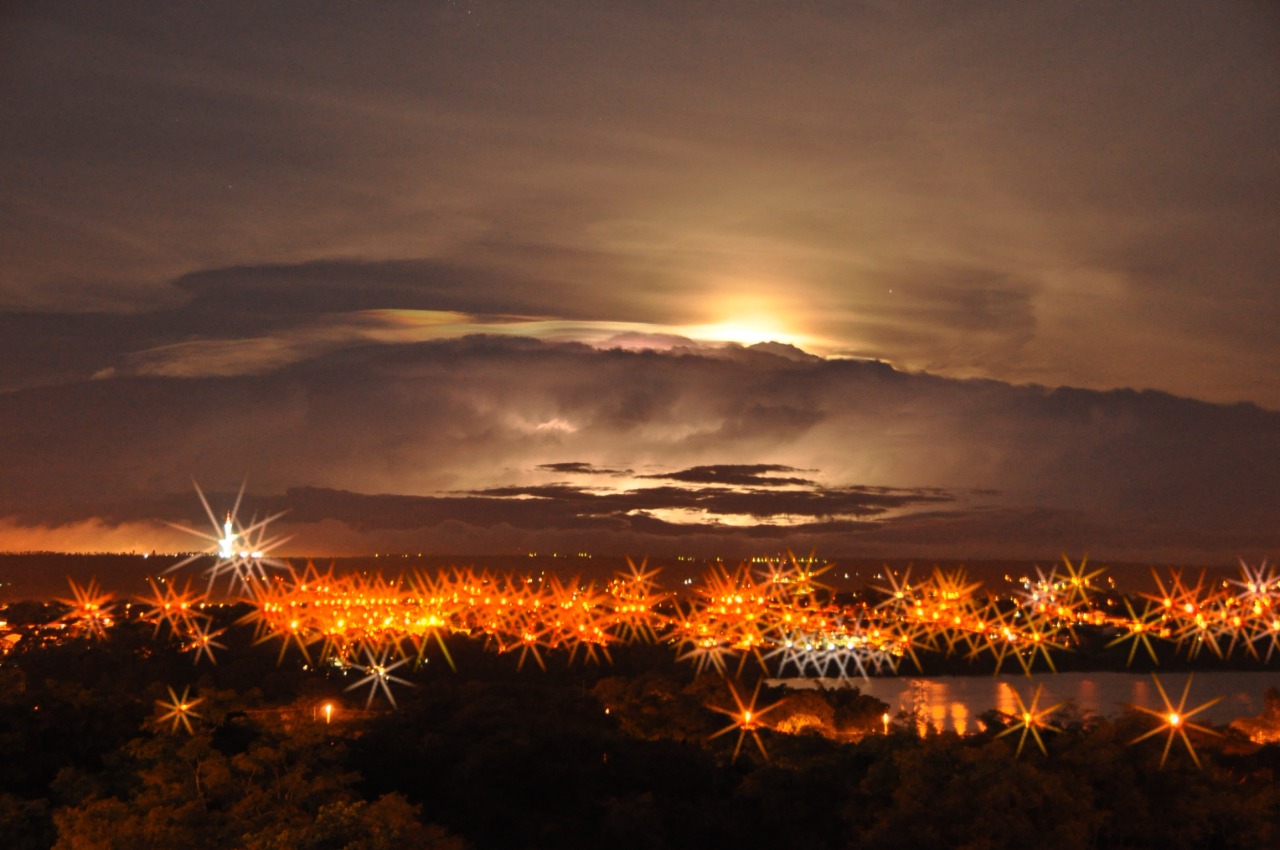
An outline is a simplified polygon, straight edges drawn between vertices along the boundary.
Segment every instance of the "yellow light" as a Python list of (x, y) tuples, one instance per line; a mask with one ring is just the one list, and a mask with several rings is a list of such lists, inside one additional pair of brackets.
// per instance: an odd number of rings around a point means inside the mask
[(707, 341), (736, 343), (744, 345), (750, 345), (772, 341), (785, 342), (794, 338), (782, 329), (775, 320), (767, 316), (746, 316), (713, 324), (689, 327), (682, 329), (691, 338)]

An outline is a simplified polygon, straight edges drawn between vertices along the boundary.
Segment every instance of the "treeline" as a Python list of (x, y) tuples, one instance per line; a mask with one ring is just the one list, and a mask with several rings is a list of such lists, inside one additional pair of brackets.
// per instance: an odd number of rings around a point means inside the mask
[[(1017, 734), (998, 737), (1008, 720), (990, 712), (982, 718), (987, 731), (968, 736), (917, 733), (915, 718), (898, 715), (884, 732), (885, 705), (850, 690), (793, 694), (765, 687), (757, 695), (752, 670), (733, 683), (672, 663), (668, 648), (635, 646), (615, 653), (613, 665), (569, 665), (553, 654), (545, 672), (461, 643), (452, 650), (457, 673), (435, 656), (417, 672), (400, 669), (416, 686), (396, 688), (398, 711), (377, 694), (366, 711), (367, 688), (345, 691), (362, 674), (278, 660), (278, 648), (229, 631), (225, 639), (241, 641), (212, 668), (151, 637), (148, 625), (123, 623), (105, 643), (72, 642), (5, 657), (0, 668), (0, 841), (6, 848), (541, 848), (794, 847), (817, 848), (1115, 848), (1269, 847), (1280, 845), (1280, 747), (1254, 745), (1231, 733), (1193, 737), (1203, 768), (1198, 770), (1177, 740), (1162, 769), (1163, 735), (1130, 747), (1152, 724), (1146, 715), (1098, 718), (1067, 710), (1043, 733), (1047, 756), (1030, 744), (1017, 756)], [(773, 707), (763, 719), (790, 732), (757, 730), (768, 759), (735, 721), (733, 693)], [(190, 734), (158, 705), (190, 687)]]

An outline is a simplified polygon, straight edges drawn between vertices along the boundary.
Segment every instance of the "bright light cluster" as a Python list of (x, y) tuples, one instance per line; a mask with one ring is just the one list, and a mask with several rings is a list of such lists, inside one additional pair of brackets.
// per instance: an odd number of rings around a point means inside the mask
[[(243, 526), (235, 519), (241, 497), (221, 525), (197, 486), (214, 534), (193, 533), (210, 540), (209, 590), (222, 575), (254, 609), (250, 615), (260, 641), (279, 639), (281, 659), (293, 647), (309, 660), (373, 668), (360, 660), (389, 652), (397, 658), (421, 660), (432, 643), (449, 659), (445, 636), (474, 636), (499, 653), (516, 653), (521, 666), (530, 659), (542, 668), (547, 651), (566, 650), (569, 658), (608, 659), (610, 645), (638, 640), (671, 642), (681, 660), (722, 673), (752, 657), (774, 675), (846, 679), (896, 671), (906, 657), (920, 670), (919, 652), (990, 660), (997, 673), (1010, 663), (1029, 675), (1038, 667), (1055, 670), (1054, 654), (1072, 649), (1080, 626), (1107, 627), (1117, 635), (1111, 645), (1129, 644), (1130, 664), (1140, 645), (1157, 664), (1156, 639), (1193, 658), (1205, 649), (1222, 658), (1237, 651), (1269, 661), (1280, 644), (1280, 574), (1264, 562), (1255, 568), (1243, 563), (1239, 580), (1210, 584), (1202, 576), (1192, 585), (1176, 570), (1166, 580), (1153, 572), (1158, 593), (1141, 595), (1142, 611), (1123, 595), (1124, 614), (1098, 570), (1068, 561), (1021, 581), (1017, 593), (996, 597), (963, 571), (934, 569), (922, 582), (887, 569), (867, 598), (842, 604), (818, 579), (829, 567), (791, 556), (711, 569), (682, 601), (660, 588), (657, 570), (634, 564), (606, 584), (463, 569), (385, 577), (381, 573), (323, 574), (310, 565), (301, 573), (265, 554), (281, 541), (265, 534), (272, 517)], [(198, 660), (221, 646), (200, 611), (203, 595), (152, 582), (152, 616), (185, 639)], [(90, 634), (102, 634), (103, 619), (78, 592), (72, 620)], [(170, 568), (169, 572), (196, 561), (195, 555)], [(263, 565), (282, 568), (269, 574)]]
[(1180, 571), (1173, 571), (1167, 586), (1158, 574), (1153, 573), (1158, 589), (1157, 594), (1144, 594), (1145, 605), (1141, 613), (1130, 610), (1127, 638), (1139, 643), (1155, 658), (1149, 639), (1150, 635), (1175, 642), (1179, 651), (1185, 650), (1189, 658), (1194, 658), (1205, 648), (1221, 659), (1237, 651), (1268, 661), (1280, 646), (1280, 574), (1264, 562), (1254, 569), (1242, 561), (1240, 579), (1213, 585), (1206, 582), (1203, 574), (1192, 584), (1184, 580)]
[(158, 636), (162, 629), (167, 627), (170, 633), (184, 643), (185, 649), (193, 653), (193, 662), (198, 663), (202, 657), (215, 664), (214, 650), (227, 648), (216, 639), (224, 633), (225, 629), (212, 630), (213, 618), (206, 612), (207, 604), (205, 595), (192, 590), (189, 577), (180, 591), (173, 583), (162, 578), (158, 580), (148, 577), (148, 583), (152, 593), (141, 601), (149, 608), (142, 618), (154, 624), (153, 636)]
[(204, 550), (193, 554), (169, 568), (165, 573), (171, 573), (206, 556), (214, 557), (214, 564), (205, 570), (208, 581), (208, 590), (212, 592), (218, 579), (226, 577), (231, 589), (246, 587), (250, 580), (266, 580), (268, 568), (289, 569), (288, 563), (269, 556), (270, 550), (285, 543), (289, 537), (267, 537), (267, 529), (270, 523), (284, 514), (280, 513), (260, 519), (255, 518), (245, 525), (240, 522), (237, 516), (244, 491), (243, 484), (232, 508), (220, 523), (200, 488), (196, 484), (196, 490), (213, 528), (213, 534), (206, 534), (184, 526), (173, 526), (209, 542)]
[[(364, 673), (347, 690), (368, 686), (366, 709), (380, 694), (394, 707), (393, 685), (413, 686), (394, 670), (421, 662), (434, 645), (452, 665), (445, 639), (453, 634), (481, 640), (494, 652), (516, 654), (518, 667), (530, 659), (545, 669), (544, 654), (557, 650), (592, 661), (610, 660), (611, 644), (663, 640), (700, 670), (712, 669), (728, 679), (733, 664), (739, 674), (749, 657), (770, 674), (845, 678), (896, 671), (905, 657), (919, 666), (919, 650), (977, 658), (990, 654), (997, 670), (1011, 658), (1028, 674), (1040, 660), (1053, 670), (1052, 651), (1069, 649), (1081, 625), (1106, 626), (1121, 632), (1113, 644), (1132, 639), (1157, 659), (1152, 640), (1170, 641), (1193, 656), (1206, 647), (1221, 657), (1238, 650), (1269, 660), (1276, 649), (1280, 580), (1272, 570), (1242, 566), (1242, 579), (1210, 587), (1202, 579), (1191, 586), (1176, 571), (1167, 583), (1156, 574), (1157, 594), (1143, 594), (1146, 604), (1140, 616), (1114, 617), (1096, 607), (1098, 571), (1088, 573), (1064, 560), (1065, 569), (1024, 582), (1024, 590), (1010, 597), (978, 596), (980, 584), (968, 582), (963, 573), (937, 570), (919, 584), (887, 571), (874, 600), (838, 605), (817, 580), (823, 571), (793, 557), (766, 562), (763, 568), (715, 566), (683, 601), (660, 589), (657, 570), (634, 564), (606, 584), (458, 569), (387, 578), (379, 574), (321, 572), (313, 567), (271, 576), (245, 574), (239, 584), (258, 643), (278, 641), (280, 661), (292, 650), (310, 662)], [(213, 631), (206, 593), (152, 578), (144, 618), (179, 638), (195, 659), (214, 662), (222, 630)], [(64, 622), (76, 633), (101, 639), (114, 621), (112, 595), (73, 583)], [(1176, 736), (1199, 764), (1185, 729), (1212, 731), (1187, 720), (1212, 703), (1188, 709), (1185, 697), (1174, 707), (1157, 678), (1166, 711), (1135, 707), (1161, 722), (1133, 743), (1167, 731), (1162, 765)], [(734, 719), (712, 738), (738, 730), (735, 759), (747, 734), (767, 759), (759, 732), (770, 727), (763, 715), (778, 704), (756, 708), (756, 693), (745, 703), (729, 683), (736, 710), (710, 706)], [(1004, 734), (1020, 733), (1018, 755), (1030, 735), (1043, 753), (1042, 731), (1057, 731), (1049, 719), (1058, 706), (1039, 708), (1039, 688), (1028, 703), (1021, 701)], [(160, 704), (173, 729), (189, 727), (193, 701), (185, 695)]]
[(256, 628), (259, 641), (280, 640), (281, 657), (293, 647), (311, 662), (361, 666), (360, 659), (392, 654), (395, 658), (421, 660), (433, 644), (449, 659), (445, 637), (457, 634), (480, 639), (496, 652), (517, 654), (520, 667), (529, 659), (545, 669), (544, 653), (564, 649), (571, 661), (580, 653), (588, 661), (608, 660), (610, 644), (650, 638), (664, 630), (667, 617), (656, 609), (670, 597), (656, 589), (655, 572), (635, 565), (600, 588), (593, 583), (563, 582), (555, 575), (537, 579), (458, 568), (431, 575), (421, 571), (387, 580), (380, 574), (338, 574), (309, 567), (301, 573), (246, 582), (246, 599), (254, 606), (247, 618)]
[[(545, 653), (558, 650), (591, 661), (609, 660), (610, 646), (637, 641), (668, 641), (679, 659), (723, 674), (753, 658), (771, 675), (845, 679), (897, 672), (904, 658), (920, 669), (920, 652), (992, 661), (996, 673), (1011, 663), (1029, 675), (1039, 667), (1054, 670), (1054, 654), (1072, 649), (1080, 626), (1104, 627), (1117, 634), (1111, 646), (1130, 642), (1129, 661), (1140, 646), (1157, 662), (1157, 640), (1192, 658), (1206, 649), (1221, 658), (1237, 652), (1268, 662), (1280, 646), (1280, 578), (1272, 568), (1242, 566), (1241, 579), (1209, 586), (1203, 578), (1191, 585), (1176, 571), (1167, 579), (1154, 575), (1158, 592), (1144, 595), (1140, 613), (1126, 597), (1123, 616), (1100, 607), (1107, 593), (1094, 582), (1100, 574), (1069, 563), (1025, 583), (1021, 592), (1004, 598), (984, 593), (960, 571), (937, 570), (919, 583), (888, 571), (870, 599), (840, 604), (816, 581), (823, 571), (793, 557), (766, 562), (763, 568), (715, 566), (682, 600), (661, 589), (656, 570), (634, 564), (605, 584), (466, 569), (411, 573), (389, 579), (377, 572), (342, 574), (308, 568), (267, 575), (245, 573), (237, 580), (259, 642), (279, 640), (281, 660), (292, 649), (309, 662), (368, 667), (361, 660), (385, 653), (419, 662), (434, 645), (452, 665), (445, 639), (453, 634), (480, 639), (490, 648), (545, 667)], [(151, 582), (145, 617), (182, 640), (195, 659), (213, 660), (222, 630), (213, 630), (206, 594), (162, 578)], [(111, 595), (73, 583), (64, 622), (76, 633), (101, 638), (113, 622)]]
[[(1176, 572), (1168, 582), (1156, 575), (1158, 593), (1145, 596), (1141, 615), (1115, 616), (1099, 606), (1107, 594), (1096, 582), (1101, 573), (1065, 561), (1047, 575), (1040, 571), (1013, 596), (980, 595), (981, 584), (968, 581), (963, 571), (935, 570), (921, 582), (887, 571), (869, 600), (840, 604), (819, 582), (811, 560), (788, 557), (757, 566), (713, 567), (683, 600), (661, 590), (655, 569), (633, 564), (606, 584), (463, 569), (412, 573), (389, 579), (377, 572), (342, 574), (313, 568), (268, 576), (245, 576), (240, 586), (258, 642), (278, 641), (281, 661), (292, 650), (311, 663), (364, 670), (372, 699), (378, 689), (394, 703), (388, 683), (404, 681), (379, 674), (403, 663), (419, 664), (435, 646), (451, 665), (446, 638), (456, 635), (482, 640), (488, 648), (544, 667), (547, 652), (563, 651), (569, 660), (608, 661), (613, 644), (662, 640), (674, 646), (678, 659), (727, 676), (753, 657), (769, 675), (847, 679), (897, 672), (904, 659), (921, 668), (920, 652), (992, 661), (996, 672), (1011, 663), (1028, 675), (1040, 667), (1054, 670), (1054, 654), (1072, 649), (1080, 626), (1106, 627), (1118, 634), (1112, 645), (1132, 641), (1130, 661), (1139, 643), (1156, 659), (1154, 640), (1164, 640), (1193, 656), (1206, 647), (1219, 656), (1238, 651), (1270, 660), (1279, 639), (1280, 578), (1265, 567), (1243, 569), (1241, 580), (1212, 588), (1202, 580), (1191, 586)], [(153, 583), (152, 619), (169, 625), (199, 660), (221, 647), (201, 610), (202, 595)]]
[(113, 612), (115, 606), (113, 593), (102, 591), (95, 580), (91, 580), (87, 585), (81, 586), (71, 579), (67, 579), (72, 593), (72, 598), (62, 598), (57, 600), (69, 608), (62, 618), (62, 623), (68, 627), (74, 635), (104, 640), (108, 629), (115, 623)]
[[(682, 599), (660, 587), (657, 570), (633, 563), (606, 583), (453, 568), (432, 574), (418, 571), (388, 579), (378, 572), (339, 574), (267, 559), (266, 551), (280, 540), (265, 537), (269, 519), (241, 526), (231, 511), (221, 526), (200, 494), (215, 531), (204, 554), (214, 559), (204, 593), (164, 578), (150, 579), (143, 617), (182, 641), (196, 663), (225, 648), (207, 610), (215, 582), (223, 576), (251, 610), (240, 622), (253, 625), (257, 643), (279, 641), (279, 661), (294, 650), (310, 663), (364, 672), (347, 690), (368, 686), (366, 709), (380, 693), (395, 706), (391, 684), (413, 685), (392, 671), (423, 662), (434, 645), (452, 666), (446, 638), (455, 635), (481, 640), (490, 649), (545, 667), (544, 654), (557, 650), (590, 662), (610, 661), (610, 646), (641, 641), (670, 643), (681, 660), (726, 677), (753, 657), (767, 675), (847, 679), (897, 671), (905, 657), (921, 670), (920, 651), (975, 660), (989, 657), (997, 673), (1010, 662), (1029, 675), (1039, 663), (1054, 671), (1053, 653), (1071, 650), (1082, 626), (1109, 628), (1118, 635), (1108, 646), (1130, 643), (1130, 664), (1140, 646), (1158, 664), (1157, 640), (1194, 659), (1205, 648), (1221, 659), (1239, 651), (1267, 663), (1280, 646), (1280, 574), (1264, 562), (1256, 568), (1242, 562), (1239, 580), (1189, 583), (1178, 570), (1165, 579), (1153, 571), (1157, 593), (1141, 594), (1142, 611), (1123, 595), (1124, 615), (1115, 614), (1114, 585), (1064, 557), (1062, 566), (1020, 581), (1021, 590), (1006, 596), (994, 596), (960, 570), (935, 569), (921, 582), (888, 570), (866, 597), (843, 602), (817, 580), (830, 566), (815, 568), (813, 558), (759, 559), (732, 569), (717, 564)], [(83, 587), (73, 581), (62, 625), (74, 634), (101, 640), (114, 622), (114, 598), (92, 582)], [(1166, 711), (1137, 708), (1162, 722), (1133, 743), (1167, 731), (1162, 765), (1176, 736), (1199, 764), (1185, 730), (1211, 731), (1186, 719), (1210, 705), (1186, 708), (1187, 690), (1175, 708), (1157, 678)], [(762, 716), (778, 704), (756, 708), (757, 691), (747, 703), (729, 683), (736, 710), (710, 706), (735, 720), (712, 738), (737, 729), (736, 758), (748, 733), (767, 759), (758, 731), (769, 727)], [(1059, 706), (1040, 709), (1038, 687), (1029, 704), (1018, 695), (1019, 710), (1003, 734), (1020, 733), (1019, 756), (1029, 734), (1043, 753), (1042, 731), (1057, 731), (1048, 719)], [(160, 721), (189, 729), (195, 701), (171, 692)], [(167, 573), (197, 561), (197, 554), (173, 566)]]

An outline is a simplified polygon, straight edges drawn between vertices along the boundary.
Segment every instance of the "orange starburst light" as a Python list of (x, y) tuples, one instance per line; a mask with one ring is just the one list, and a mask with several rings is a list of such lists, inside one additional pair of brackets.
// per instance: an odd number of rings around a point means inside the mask
[(189, 695), (189, 688), (185, 687), (180, 698), (175, 692), (172, 687), (168, 687), (169, 701), (156, 700), (156, 705), (161, 709), (167, 710), (157, 718), (157, 723), (172, 721), (171, 731), (175, 733), (181, 724), (189, 734), (195, 734), (190, 719), (203, 717), (192, 709), (203, 701), (203, 697), (191, 699)]
[(112, 593), (102, 591), (95, 579), (91, 579), (87, 585), (81, 586), (71, 579), (67, 579), (74, 598), (57, 600), (70, 607), (63, 619), (70, 625), (72, 632), (100, 640), (105, 639), (107, 630), (115, 623), (112, 613), (114, 606)]
[(1019, 692), (1014, 689), (1014, 695), (1018, 705), (1018, 711), (1013, 717), (1014, 723), (995, 737), (1000, 737), (1021, 730), (1021, 734), (1014, 757), (1019, 757), (1028, 735), (1032, 734), (1042, 754), (1048, 755), (1040, 734), (1041, 729), (1061, 731), (1056, 727), (1044, 720), (1061, 706), (1062, 702), (1040, 710), (1038, 704), (1042, 693), (1043, 685), (1037, 685), (1029, 705), (1024, 702)]
[(736, 711), (713, 705), (709, 707), (713, 710), (733, 718), (734, 722), (709, 737), (713, 739), (735, 730), (739, 732), (732, 759), (737, 760), (745, 736), (750, 733), (764, 760), (769, 760), (767, 751), (759, 735), (760, 728), (770, 728), (762, 719), (763, 715), (785, 702), (785, 698), (762, 708), (756, 706), (763, 679), (757, 680), (750, 702), (744, 703), (732, 682), (725, 680), (736, 706)]
[(1165, 705), (1163, 712), (1135, 705), (1131, 707), (1157, 718), (1161, 721), (1160, 725), (1130, 742), (1134, 744), (1163, 732), (1169, 732), (1159, 765), (1163, 768), (1175, 735), (1181, 738), (1196, 767), (1200, 767), (1200, 761), (1186, 732), (1187, 728), (1211, 735), (1220, 734), (1209, 728), (1189, 721), (1190, 717), (1208, 708), (1221, 700), (1221, 695), (1195, 708), (1187, 709), (1186, 704), (1193, 676), (1188, 676), (1183, 692), (1176, 708), (1165, 691), (1159, 679), (1153, 674), (1153, 678)]

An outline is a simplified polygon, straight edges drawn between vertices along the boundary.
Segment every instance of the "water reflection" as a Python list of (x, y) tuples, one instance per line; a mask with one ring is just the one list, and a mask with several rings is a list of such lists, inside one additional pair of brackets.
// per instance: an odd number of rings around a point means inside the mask
[[(1095, 679), (1086, 677), (1082, 679), (1079, 685), (1079, 697), (1077, 702), (1081, 704), (1087, 702), (1091, 704), (1098, 704), (1101, 697), (1098, 690), (1098, 685)], [(1145, 686), (1146, 680), (1142, 680)]]
[(958, 734), (963, 735), (967, 733), (969, 725), (968, 720), (969, 711), (965, 704), (961, 702), (951, 702), (950, 709), (951, 726)]
[(1006, 714), (1016, 714), (1018, 704), (1013, 686), (1009, 681), (999, 681), (996, 687), (996, 698), (994, 706), (996, 710)]
[[(1042, 686), (1041, 706), (1070, 701), (1083, 712), (1106, 716), (1118, 715), (1128, 703), (1154, 709), (1163, 709), (1163, 703), (1149, 676), (1129, 673), (1067, 673), (1030, 676), (893, 678), (880, 678), (852, 683), (863, 692), (888, 703), (892, 711), (914, 711), (923, 725), (941, 731), (950, 730), (961, 734), (980, 731), (976, 717), (993, 708), (1010, 715), (1018, 711), (1017, 694), (1021, 694), (1025, 703), (1030, 704), (1038, 684)], [(1250, 673), (1218, 672), (1194, 674), (1188, 704), (1198, 705), (1220, 696), (1224, 699), (1199, 715), (1206, 723), (1225, 724), (1236, 718), (1259, 714), (1264, 707), (1263, 693), (1267, 688), (1280, 685), (1280, 673)], [(1166, 691), (1180, 693), (1186, 682), (1186, 673), (1161, 673), (1160, 677)], [(815, 687), (816, 681), (787, 679), (785, 683), (793, 687)], [(836, 684), (827, 679), (823, 686), (832, 687)]]

